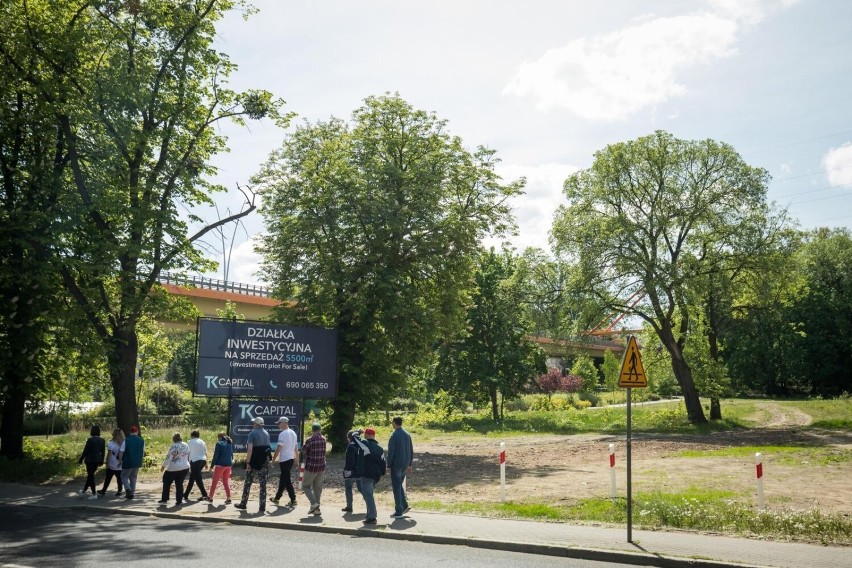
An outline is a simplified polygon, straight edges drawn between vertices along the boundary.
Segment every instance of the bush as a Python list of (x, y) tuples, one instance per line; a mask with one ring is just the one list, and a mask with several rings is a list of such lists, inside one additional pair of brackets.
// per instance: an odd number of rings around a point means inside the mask
[(24, 436), (30, 436), (67, 433), (69, 429), (69, 421), (64, 413), (56, 413), (52, 418), (50, 414), (41, 414), (27, 415), (24, 420), (23, 429)]
[(10, 460), (4, 457), (0, 457), (0, 480), (8, 482), (21, 483), (40, 483), (49, 481), (57, 477), (73, 477), (78, 471), (79, 466), (77, 460), (79, 456), (76, 448), (72, 451), (70, 447), (57, 444), (51, 444), (24, 438), (24, 458), (15, 460)]
[(152, 387), (150, 396), (150, 400), (154, 402), (157, 410), (157, 414), (166, 415), (179, 415), (184, 413), (191, 407), (191, 393), (174, 384), (166, 382), (162, 382)]
[(227, 399), (222, 398), (192, 397), (189, 403), (189, 409), (193, 422), (198, 425), (210, 425), (227, 424), (228, 420), (228, 414)]
[(400, 397), (395, 397), (389, 401), (389, 409), (395, 411), (408, 411), (410, 412), (417, 411), (418, 407), (418, 402), (412, 399)]
[(582, 392), (578, 394), (580, 401), (588, 401), (590, 404), (590, 406), (598, 406), (599, 402), (599, 397), (596, 393), (592, 392)]

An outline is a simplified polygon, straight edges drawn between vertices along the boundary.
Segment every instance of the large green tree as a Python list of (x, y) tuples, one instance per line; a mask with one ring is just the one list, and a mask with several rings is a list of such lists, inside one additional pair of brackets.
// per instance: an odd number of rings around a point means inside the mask
[(529, 339), (531, 325), (518, 306), (523, 297), (523, 290), (512, 277), (516, 261), (509, 252), (497, 253), (492, 250), (483, 253), (475, 276), (476, 288), (473, 293), (472, 304), (468, 311), (464, 334), (456, 340), (447, 342), (441, 349), (441, 357), (435, 373), (436, 385), (460, 397), (465, 396), (472, 400), (489, 402), (494, 422), (502, 418), (502, 408), (498, 401), (514, 398), (540, 374), (546, 371), (545, 356), (537, 344)]
[[(564, 185), (569, 204), (559, 209), (552, 233), (559, 250), (574, 262), (582, 287), (594, 292), (609, 309), (633, 314), (646, 322), (653, 329), (670, 356), (672, 368), (682, 391), (690, 422), (706, 422), (689, 361), (685, 355), (686, 342), (692, 328), (691, 311), (695, 289), (708, 272), (726, 269), (736, 257), (753, 254), (762, 245), (769, 211), (766, 203), (767, 171), (747, 165), (731, 146), (711, 140), (691, 141), (677, 139), (668, 133), (659, 131), (649, 136), (609, 146), (596, 153), (591, 167), (571, 176)], [(639, 291), (643, 299), (634, 306), (625, 301)]]
[[(45, 354), (50, 345), (50, 329), (61, 298), (61, 282), (52, 268), (47, 248), (50, 239), (58, 233), (55, 212), (57, 187), (61, 182), (65, 141), (47, 103), (26, 82), (10, 80), (16, 74), (6, 58), (0, 59), (0, 128), (0, 248), (3, 252), (0, 256), (0, 406), (0, 454), (15, 458), (23, 455), (23, 426), (25, 403), (46, 386)], [(8, 20), (5, 7), (0, 9), (7, 38), (20, 36), (22, 22)], [(39, 69), (38, 57), (20, 57), (20, 68), (28, 73), (37, 73)]]
[(519, 193), (524, 182), (503, 183), (494, 170), (496, 159), (492, 149), (467, 150), (460, 139), (446, 133), (446, 123), (431, 113), (416, 109), (395, 94), (368, 98), (354, 113), (350, 124), (338, 119), (300, 126), (272, 156), (254, 180), (262, 194), (268, 233), (261, 247), (267, 279), (275, 285), (279, 297), (295, 300), (278, 315), (284, 320), (333, 327), (339, 334), (339, 395), (332, 402), (332, 435), (343, 440), (357, 409), (366, 410), (400, 394), (410, 369), (424, 362), (439, 339), (454, 337), (461, 329), (472, 283), (474, 261), (482, 237), (507, 230), (510, 217), (506, 199)]
[[(223, 118), (242, 122), (245, 118), (278, 117), (279, 102), (263, 91), (233, 92), (225, 82), (234, 68), (225, 55), (213, 49), (216, 22), (238, 3), (230, 0), (192, 0), (178, 3), (165, 0), (95, 1), (14, 0), (3, 4), (4, 21), (22, 22), (14, 36), (0, 39), (0, 54), (16, 80), (28, 85), (48, 107), (63, 144), (58, 162), (63, 163), (65, 184), (59, 189), (57, 217), (65, 221), (67, 230), (46, 246), (67, 291), (77, 303), (105, 348), (119, 426), (127, 429), (138, 420), (134, 382), (138, 343), (137, 328), (161, 271), (197, 268), (206, 264), (195, 245), (205, 234), (254, 210), (253, 196), (248, 195), (245, 209), (208, 225), (191, 212), (197, 207), (212, 202), (211, 193), (224, 189), (207, 181), (214, 172), (209, 159), (227, 147), (216, 126)], [(35, 70), (27, 64), (30, 57), (36, 60)]]

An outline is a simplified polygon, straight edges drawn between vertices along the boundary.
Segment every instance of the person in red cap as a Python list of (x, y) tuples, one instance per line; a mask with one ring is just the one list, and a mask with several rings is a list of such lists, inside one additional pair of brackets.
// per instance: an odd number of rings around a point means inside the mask
[(129, 500), (134, 498), (135, 494), (137, 477), (139, 469), (142, 465), (145, 444), (144, 440), (139, 434), (139, 428), (131, 425), (130, 434), (124, 441), (121, 446), (118, 458), (121, 468), (121, 479), (125, 492), (125, 499)]
[(359, 449), (355, 470), (355, 477), (359, 478), (358, 488), (365, 501), (367, 512), (363, 521), (365, 525), (372, 525), (377, 524), (377, 511), (374, 496), (374, 487), (385, 471), (385, 463), (383, 457), (384, 450), (375, 440), (376, 433), (374, 429), (368, 428), (364, 430), (365, 442), (356, 439)]

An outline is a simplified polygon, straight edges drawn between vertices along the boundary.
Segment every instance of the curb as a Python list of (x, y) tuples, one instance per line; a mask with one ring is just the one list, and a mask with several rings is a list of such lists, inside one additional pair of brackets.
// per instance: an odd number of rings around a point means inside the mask
[[(288, 523), (249, 519), (186, 515), (170, 512), (133, 509), (118, 509), (80, 505), (62, 507), (70, 510), (159, 518), (188, 521), (239, 525), (278, 529), (298, 530), (317, 533), (343, 535), (362, 538), (377, 538), (445, 545), (452, 545), (493, 550), (633, 565), (650, 566), (661, 568), (761, 568), (757, 565), (675, 557), (642, 552), (628, 552), (509, 541), (500, 541), (422, 533), (408, 533), (388, 532), (381, 528), (371, 529), (295, 523)], [(34, 507), (55, 509), (55, 506), (37, 505), (23, 505)]]

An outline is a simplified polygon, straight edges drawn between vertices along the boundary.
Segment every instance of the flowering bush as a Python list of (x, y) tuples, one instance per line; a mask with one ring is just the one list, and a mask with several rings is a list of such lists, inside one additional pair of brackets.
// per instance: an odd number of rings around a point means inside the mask
[(537, 376), (535, 381), (543, 393), (550, 395), (557, 392), (564, 392), (569, 393), (578, 392), (582, 384), (582, 378), (575, 375), (564, 375), (562, 369), (550, 368), (547, 373)]

